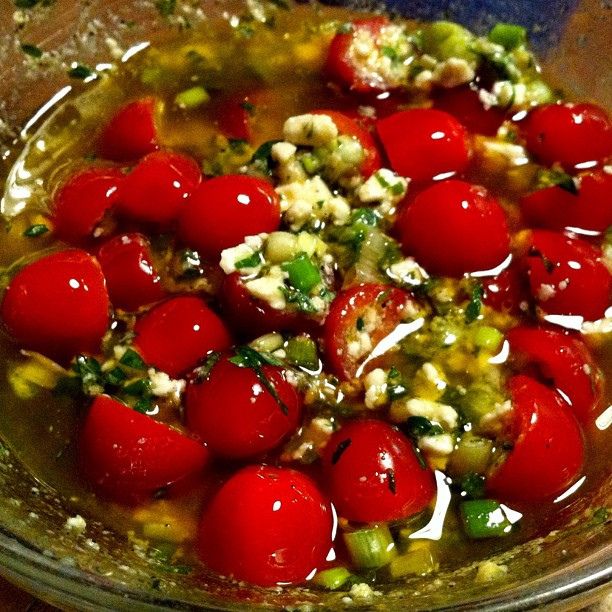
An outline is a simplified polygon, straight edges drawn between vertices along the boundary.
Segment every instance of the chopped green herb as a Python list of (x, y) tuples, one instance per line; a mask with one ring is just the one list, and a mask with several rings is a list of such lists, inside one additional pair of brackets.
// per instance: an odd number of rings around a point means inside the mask
[(112, 386), (119, 386), (126, 380), (127, 376), (125, 372), (119, 367), (116, 367), (106, 373), (105, 377), (108, 384)]
[(140, 370), (146, 369), (146, 365), (142, 358), (134, 349), (128, 348), (124, 354), (119, 361), (119, 363), (133, 369)]
[(147, 378), (142, 378), (134, 381), (127, 385), (123, 389), (124, 393), (135, 397), (146, 396), (150, 395), (151, 381)]
[(208, 379), (211, 370), (221, 357), (221, 353), (213, 350), (206, 358), (203, 364), (194, 370), (195, 381), (199, 383), (203, 382)]
[(205, 104), (210, 100), (210, 95), (203, 86), (194, 86), (176, 94), (174, 101), (178, 107), (185, 110), (189, 110), (197, 108)]
[(54, 0), (14, 0), (14, 3), (17, 8), (27, 9), (32, 8), (38, 5), (45, 6), (50, 6)]
[(83, 392), (88, 395), (92, 394), (96, 391), (102, 391), (104, 387), (104, 381), (100, 363), (92, 357), (84, 355), (77, 355), (71, 369), (77, 374), (81, 381), (81, 387)]
[(378, 226), (380, 218), (377, 212), (372, 208), (358, 208), (352, 211), (351, 218), (351, 223), (354, 224), (358, 223), (373, 227)]
[(48, 232), (49, 228), (43, 224), (36, 224), (29, 227), (23, 232), (23, 236), (32, 238), (40, 236)]
[(290, 283), (297, 290), (307, 294), (322, 281), (319, 269), (306, 253), (301, 252), (292, 260), (281, 265), (282, 269), (288, 273)]
[(241, 154), (245, 153), (248, 147), (248, 142), (243, 139), (229, 139), (229, 146), (232, 151)]
[(85, 65), (79, 64), (72, 68), (68, 71), (68, 75), (70, 78), (84, 80), (95, 75), (95, 72), (90, 68)]
[(253, 268), (258, 266), (262, 263), (262, 259), (261, 252), (256, 252), (250, 256), (236, 262), (235, 265), (236, 269)]
[(138, 400), (133, 407), (135, 411), (145, 414), (151, 411), (154, 407), (154, 403), (152, 399), (148, 397), (143, 397)]
[(176, 0), (156, 0), (155, 5), (160, 15), (164, 17), (168, 17), (174, 13), (176, 5)]
[(338, 26), (337, 30), (336, 30), (338, 34), (349, 34), (353, 32), (354, 27), (352, 23), (351, 22), (347, 22)]
[(256, 108), (256, 106), (252, 103), (247, 100), (244, 100), (240, 105), (249, 115), (253, 115)]
[(484, 288), (480, 282), (476, 282), (472, 290), (471, 298), (465, 310), (465, 321), (469, 324), (476, 320), (480, 316), (482, 307), (482, 300), (484, 293)]
[(390, 402), (407, 395), (408, 389), (404, 382), (400, 372), (394, 367), (392, 367), (387, 376), (387, 396)]
[(410, 437), (414, 439), (417, 439), (424, 436), (435, 436), (443, 433), (443, 429), (438, 424), (434, 424), (426, 418), (421, 416), (410, 416), (404, 423), (400, 425), (400, 429)]
[(594, 510), (591, 519), (591, 525), (597, 525), (606, 523), (609, 520), (611, 512), (605, 507), (601, 507)]
[(356, 327), (357, 331), (363, 331), (365, 324), (364, 320), (362, 317), (358, 317), (356, 321)]
[(472, 472), (465, 475), (460, 482), (460, 487), (461, 491), (465, 492), (466, 496), (471, 499), (478, 499), (483, 497), (485, 493), (485, 485), (486, 481), (484, 476)]
[(246, 345), (235, 348), (235, 356), (228, 360), (235, 365), (252, 369), (260, 382), (276, 401), (284, 415), (288, 415), (288, 408), (278, 394), (273, 384), (267, 377), (262, 369), (264, 365), (280, 365), (279, 361), (267, 355), (260, 353), (251, 347)]
[(383, 46), (381, 49), (381, 53), (386, 57), (393, 61), (397, 61), (398, 59), (398, 54), (396, 49), (392, 47), (388, 46)]
[(25, 43), (21, 45), (21, 49), (25, 54), (37, 59), (43, 56), (43, 51), (38, 47), (34, 45)]
[(256, 170), (266, 175), (270, 175), (272, 170), (271, 166), (272, 162), (271, 157), (271, 150), (273, 145), (282, 141), (278, 140), (270, 140), (259, 146), (254, 153), (249, 163), (253, 165)]
[(542, 169), (538, 172), (537, 179), (537, 185), (539, 189), (541, 189), (553, 186), (557, 186), (573, 195), (578, 195), (578, 189), (573, 177), (570, 175), (562, 171), (553, 169)]
[(291, 304), (295, 304), (300, 312), (307, 313), (315, 313), (316, 309), (312, 303), (310, 297), (301, 291), (292, 287), (281, 286), (281, 289), (286, 301)]

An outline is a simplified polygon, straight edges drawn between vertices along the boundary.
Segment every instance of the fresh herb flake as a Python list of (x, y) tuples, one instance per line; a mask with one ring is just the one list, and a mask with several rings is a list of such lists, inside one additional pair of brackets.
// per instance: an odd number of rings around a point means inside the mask
[(562, 171), (553, 169), (541, 169), (538, 174), (537, 179), (537, 185), (540, 190), (549, 187), (556, 186), (574, 195), (578, 195), (578, 188), (572, 176)]
[(86, 65), (78, 64), (69, 70), (67, 74), (71, 78), (75, 79), (84, 80), (95, 75), (94, 71)]
[(133, 369), (138, 370), (142, 370), (146, 369), (146, 365), (142, 358), (134, 349), (128, 348), (124, 354), (119, 361), (119, 363)]
[(175, 13), (174, 12), (176, 7), (176, 0), (156, 0), (155, 6), (159, 14), (164, 17), (168, 17)]
[(240, 105), (242, 109), (244, 109), (249, 115), (253, 115), (255, 111), (256, 107), (255, 105), (247, 100), (244, 100)]
[(273, 145), (282, 141), (278, 140), (271, 140), (266, 142), (265, 142), (256, 149), (249, 163), (253, 165), (256, 170), (264, 174), (271, 175), (272, 169), (271, 150)]
[(236, 269), (252, 268), (257, 267), (262, 263), (261, 252), (256, 252), (250, 256), (236, 262), (235, 265)]
[(482, 300), (484, 293), (484, 289), (481, 283), (477, 281), (472, 290), (471, 298), (465, 310), (465, 321), (469, 324), (476, 320), (480, 316), (482, 307)]
[(386, 470), (387, 482), (390, 491), (394, 496), (396, 493), (396, 483), (395, 474), (393, 469), (390, 468)]
[(34, 45), (25, 43), (21, 45), (21, 50), (27, 55), (34, 58), (38, 59), (42, 57), (43, 51), (38, 47)]
[(207, 380), (214, 365), (218, 362), (221, 357), (221, 353), (213, 350), (206, 358), (203, 364), (194, 370), (194, 379), (196, 383), (201, 383)]
[(424, 436), (435, 436), (443, 433), (443, 430), (440, 425), (433, 423), (426, 418), (421, 416), (410, 416), (400, 427), (407, 435), (413, 439), (417, 439)]
[(334, 451), (332, 455), (331, 460), (332, 465), (337, 464), (343, 454), (348, 448), (351, 445), (352, 441), (349, 437), (339, 443)]
[(38, 237), (48, 232), (49, 228), (43, 224), (34, 224), (26, 229), (23, 233), (23, 236), (27, 237), (32, 238)]
[(465, 475), (460, 482), (460, 488), (469, 499), (479, 499), (484, 497), (485, 493), (485, 483), (486, 481), (484, 476), (472, 472)]

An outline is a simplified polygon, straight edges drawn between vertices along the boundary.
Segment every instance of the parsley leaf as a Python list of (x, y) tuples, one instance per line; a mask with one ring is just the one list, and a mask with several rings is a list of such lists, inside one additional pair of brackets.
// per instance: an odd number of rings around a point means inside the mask
[(49, 228), (43, 224), (36, 224), (29, 227), (23, 232), (23, 236), (33, 238), (40, 236), (48, 232)]
[(256, 170), (266, 175), (270, 175), (272, 171), (271, 167), (272, 163), (271, 156), (271, 150), (273, 145), (282, 141), (278, 140), (272, 140), (265, 142), (256, 149), (249, 163), (253, 165)]
[(25, 54), (37, 59), (43, 56), (43, 52), (40, 48), (36, 46), (31, 44), (23, 43), (21, 45), (21, 49)]
[(482, 305), (482, 300), (484, 293), (484, 288), (480, 282), (476, 282), (472, 290), (471, 298), (465, 310), (465, 321), (469, 324), (476, 320), (480, 316)]
[(70, 78), (84, 80), (90, 77), (95, 75), (94, 71), (86, 65), (78, 64), (72, 68), (68, 71), (68, 75)]

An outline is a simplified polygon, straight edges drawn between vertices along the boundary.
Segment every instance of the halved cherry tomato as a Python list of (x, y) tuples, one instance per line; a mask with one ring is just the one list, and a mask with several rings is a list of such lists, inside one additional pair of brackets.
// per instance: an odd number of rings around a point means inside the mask
[(513, 446), (505, 460), (492, 472), (487, 481), (487, 492), (504, 500), (536, 502), (561, 493), (575, 481), (581, 472), (584, 460), (584, 444), (581, 430), (570, 408), (560, 395), (530, 377), (521, 375), (510, 379), (509, 386), (513, 408), (513, 412), (509, 435)]
[(179, 296), (168, 300), (155, 307), (138, 320), (134, 329), (136, 336), (134, 343), (145, 362), (175, 377), (179, 376), (197, 365), (199, 361), (211, 351), (227, 350), (231, 345), (231, 338), (223, 322), (217, 314), (211, 310), (203, 300), (194, 296)]
[(204, 256), (211, 259), (217, 258), (222, 250), (236, 245), (242, 242), (245, 236), (274, 231), (279, 228), (281, 215), (279, 197), (269, 183), (261, 179), (243, 175), (223, 175), (206, 181), (194, 192), (181, 213), (179, 220), (178, 235), (184, 243), (196, 249)]
[(469, 165), (470, 151), (467, 132), (463, 125), (451, 115), (441, 110), (417, 108), (399, 112), (377, 121), (377, 131), (392, 168), (399, 174), (417, 181), (425, 181), (450, 177), (462, 172)]
[(158, 136), (155, 121), (155, 109), (158, 101), (150, 96), (131, 102), (119, 109), (104, 128), (98, 144), (98, 151), (103, 158), (119, 162), (128, 162), (136, 160), (158, 148)]
[(602, 232), (612, 225), (612, 175), (602, 171), (597, 171), (581, 177), (578, 193), (575, 194), (558, 186), (553, 186), (536, 191), (522, 198), (520, 203), (522, 212), (526, 222), (532, 226), (558, 230), (568, 228)]
[(331, 41), (329, 48), (325, 66), (325, 73), (332, 79), (354, 92), (362, 92), (383, 91), (397, 85), (387, 83), (384, 77), (375, 70), (367, 66), (364, 58), (355, 56), (354, 49), (355, 40), (357, 36), (368, 36), (372, 39), (374, 47), (381, 47), (378, 39), (383, 28), (391, 24), (387, 17), (368, 17), (370, 18), (355, 19), (350, 23), (351, 31), (347, 33), (337, 33)]
[(245, 140), (248, 141), (252, 138), (252, 132), (250, 124), (250, 119), (253, 106), (248, 95), (237, 96), (236, 95), (229, 97), (221, 97), (216, 104), (212, 113), (216, 118), (218, 129), (229, 139)]
[(322, 567), (332, 546), (332, 513), (329, 503), (309, 477), (295, 470), (261, 465), (244, 468), (232, 476), (219, 491), (205, 511), (200, 524), (198, 547), (200, 557), (206, 566), (225, 576), (262, 586), (303, 582), (316, 569)]
[(94, 257), (81, 250), (70, 249), (47, 255), (25, 266), (10, 281), (3, 299), (1, 308), (3, 322), (9, 333), (21, 348), (38, 351), (50, 357), (65, 360), (78, 353), (96, 353), (110, 322), (110, 305), (104, 278), (100, 266)]
[(119, 235), (106, 242), (99, 250), (98, 259), (106, 279), (110, 299), (114, 307), (129, 311), (136, 310), (140, 307), (160, 300), (166, 295), (161, 283), (161, 279), (154, 266), (151, 254), (149, 241), (141, 234), (133, 233)]
[(221, 292), (221, 298), (224, 316), (232, 328), (244, 336), (252, 338), (275, 331), (292, 331), (296, 332), (309, 331), (316, 331), (321, 323), (297, 311), (277, 310), (262, 300), (257, 299), (247, 290), (238, 272), (227, 276), (224, 280)]
[(483, 299), (486, 304), (497, 311), (504, 312), (508, 312), (517, 315), (526, 313), (529, 309), (531, 298), (528, 279), (525, 270), (513, 261), (510, 265), (495, 276), (483, 279), (484, 294)]
[(603, 317), (606, 309), (610, 307), (612, 291), (612, 276), (602, 261), (603, 257), (601, 251), (582, 240), (546, 230), (533, 230), (530, 242), (530, 249), (524, 260), (529, 278), (532, 295), (542, 310), (549, 315), (572, 315), (581, 316), (588, 320), (595, 320)]
[(510, 345), (511, 354), (521, 366), (536, 366), (545, 382), (551, 381), (553, 386), (561, 392), (579, 421), (587, 424), (593, 417), (593, 413), (599, 408), (603, 393), (603, 378), (586, 345), (577, 338), (555, 330), (521, 327), (517, 327), (509, 331), (506, 337)]
[(364, 177), (368, 177), (382, 167), (382, 160), (376, 144), (370, 132), (359, 125), (355, 120), (343, 113), (336, 111), (324, 109), (326, 110), (313, 110), (311, 114), (323, 114), (329, 116), (337, 127), (340, 134), (354, 137), (360, 144), (365, 154), (365, 157), (360, 169)]
[(125, 178), (120, 188), (118, 211), (124, 215), (138, 221), (165, 226), (176, 220), (190, 195), (194, 192), (201, 182), (202, 174), (197, 163), (190, 157), (170, 151), (156, 151), (143, 158)]
[(131, 503), (142, 502), (157, 490), (170, 485), (202, 470), (208, 462), (209, 453), (202, 444), (144, 414), (140, 413), (105, 395), (96, 396), (85, 420), (79, 439), (79, 458), (82, 471), (97, 493), (116, 501)]
[(480, 99), (478, 90), (468, 85), (446, 89), (442, 88), (434, 92), (434, 108), (449, 113), (458, 119), (470, 132), (494, 137), (505, 118), (505, 112), (498, 107), (486, 108)]
[(55, 235), (61, 240), (73, 245), (81, 245), (86, 243), (94, 234), (105, 215), (118, 202), (118, 190), (124, 177), (121, 171), (115, 168), (105, 167), (95, 167), (82, 170), (70, 176), (59, 188), (53, 197), (52, 208), (52, 216)]
[(378, 284), (365, 284), (352, 287), (340, 293), (332, 303), (324, 327), (327, 364), (340, 379), (348, 380), (354, 377), (360, 366), (379, 342), (388, 335), (406, 318), (409, 307), (415, 305), (415, 300), (409, 293), (394, 287)]
[(434, 185), (418, 194), (412, 202), (401, 211), (396, 224), (403, 250), (412, 256), (432, 274), (459, 277), (465, 273), (493, 269), (504, 261), (510, 253), (510, 237), (504, 211), (499, 204), (484, 188), (456, 180), (447, 180)]
[(324, 450), (322, 465), (331, 498), (340, 516), (346, 519), (365, 523), (401, 519), (422, 511), (434, 497), (436, 490), (433, 473), (419, 461), (412, 443), (399, 431), (385, 422), (373, 419), (351, 421), (333, 435)]
[(283, 368), (272, 366), (263, 366), (262, 373), (277, 394), (275, 398), (253, 369), (233, 364), (226, 355), (214, 365), (204, 380), (194, 379), (189, 382), (186, 393), (186, 420), (188, 427), (204, 441), (213, 454), (228, 458), (239, 459), (253, 457), (276, 447), (297, 427), (301, 413), (301, 398), (286, 378)]
[(541, 162), (548, 165), (558, 162), (569, 172), (599, 165), (612, 155), (612, 123), (604, 110), (596, 105), (585, 103), (578, 104), (565, 103), (540, 106), (531, 111), (522, 126), (528, 150)]

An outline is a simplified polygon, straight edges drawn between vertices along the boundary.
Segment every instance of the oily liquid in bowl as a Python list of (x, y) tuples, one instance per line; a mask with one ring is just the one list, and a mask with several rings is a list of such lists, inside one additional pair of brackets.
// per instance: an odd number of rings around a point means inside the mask
[[(83, 163), (94, 133), (121, 99), (134, 98), (150, 92), (150, 85), (142, 85), (143, 73), (155, 80), (154, 66), (168, 66), (167, 71), (155, 86), (157, 94), (170, 100), (184, 86), (186, 71), (172, 66), (177, 57), (184, 56), (184, 47), (202, 47), (202, 39), (214, 59), (211, 70), (219, 77), (214, 86), (227, 95), (261, 90), (252, 124), (254, 145), (279, 137), (284, 118), (318, 108), (342, 106), (341, 95), (331, 97), (325, 83), (318, 77), (323, 57), (308, 42), (308, 25), (333, 19), (347, 20), (354, 14), (342, 9), (311, 9), (299, 6), (290, 14), (279, 13), (276, 27), (287, 34), (282, 38), (276, 33), (261, 32), (260, 57), (238, 53), (227, 41), (230, 25), (225, 21), (205, 24), (206, 38), (198, 31), (182, 34), (180, 39), (136, 55), (106, 82), (94, 86), (90, 93), (64, 103), (51, 120), (29, 143), (19, 173), (9, 177), (9, 192), (5, 205), (15, 211), (26, 201), (26, 209), (12, 218), (8, 234), (0, 243), (0, 265), (6, 267), (33, 250), (52, 246), (50, 238), (40, 237), (35, 242), (22, 236), (24, 230), (39, 221), (54, 186)], [(0, 438), (38, 481), (59, 492), (69, 502), (70, 512), (92, 518), (121, 535), (133, 532), (132, 545), (144, 536), (143, 525), (154, 523), (165, 513), (184, 536), (182, 566), (193, 567), (186, 578), (174, 576), (177, 581), (201, 582), (210, 578), (193, 557), (188, 543), (194, 532), (202, 504), (224, 476), (223, 469), (194, 488), (192, 495), (152, 503), (150, 511), (129, 509), (96, 498), (78, 476), (74, 436), (85, 409), (66, 397), (59, 397), (43, 390), (30, 400), (18, 400), (8, 382), (12, 369), (22, 358), (4, 337), (1, 346), (0, 397), (3, 413), (0, 422)], [(555, 504), (516, 509), (524, 514), (520, 529), (506, 538), (467, 542), (450, 509), (445, 527), (447, 533), (437, 545), (441, 572), (452, 571), (568, 525), (589, 507), (607, 505), (604, 485), (608, 476), (610, 432), (592, 426), (585, 432), (588, 440), (584, 479), (576, 492)], [(215, 151), (215, 107), (187, 114), (167, 104), (161, 127), (161, 139), (166, 146), (179, 148), (199, 159), (209, 158)], [(503, 183), (498, 175), (472, 169), (468, 179), (483, 184), (501, 199), (514, 197), (522, 188), (521, 178)], [(608, 340), (593, 350), (607, 380), (612, 376), (612, 344)], [(259, 79), (253, 79), (253, 63), (260, 69)], [(612, 404), (609, 384), (604, 406)], [(524, 167), (526, 184), (530, 179), (530, 167)], [(240, 150), (236, 150), (236, 163), (240, 163)], [(32, 192), (24, 199), (25, 188)], [(261, 78), (267, 84), (261, 89)]]

